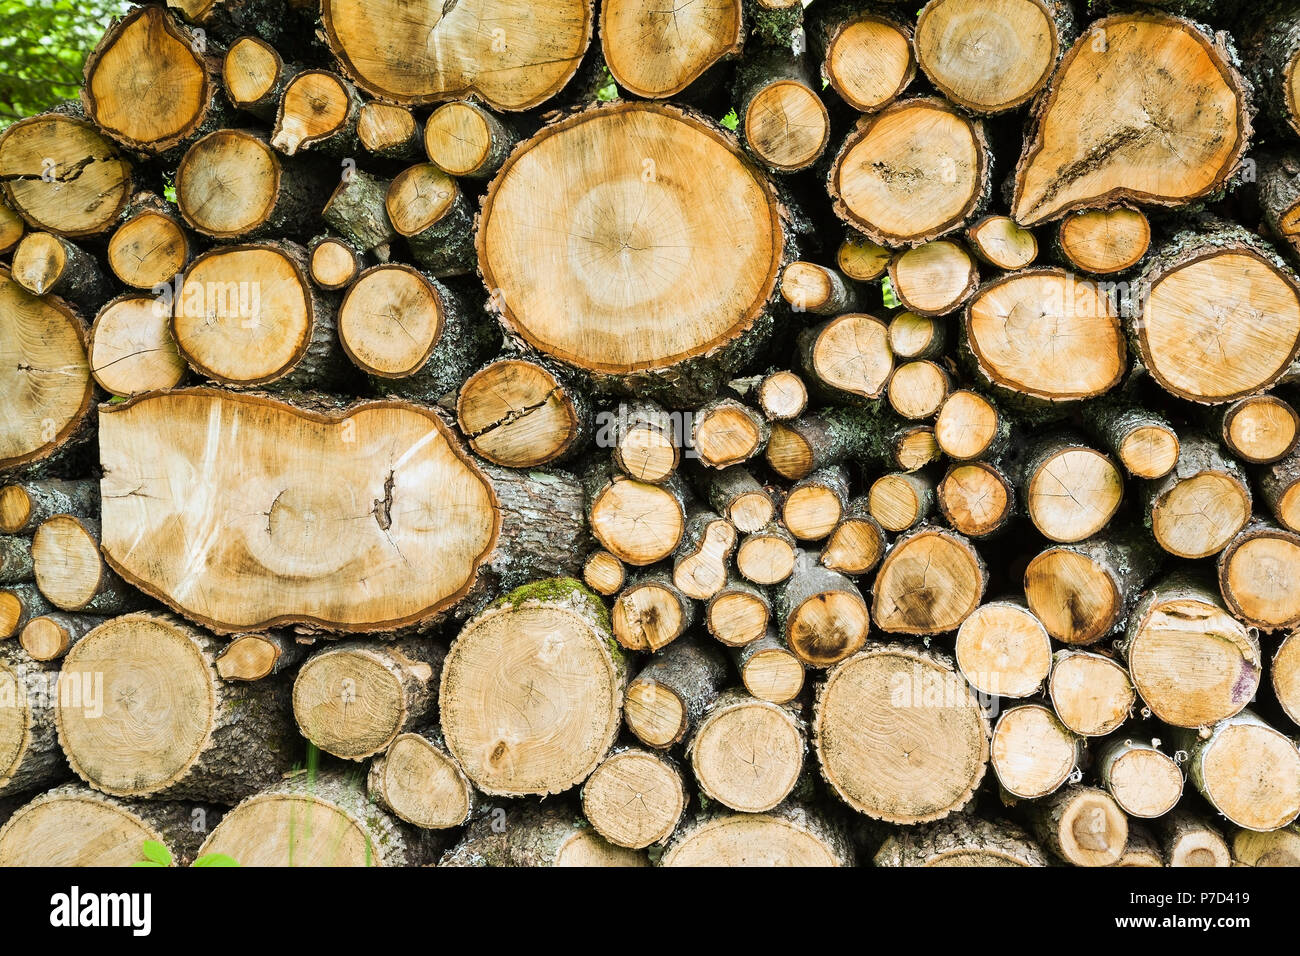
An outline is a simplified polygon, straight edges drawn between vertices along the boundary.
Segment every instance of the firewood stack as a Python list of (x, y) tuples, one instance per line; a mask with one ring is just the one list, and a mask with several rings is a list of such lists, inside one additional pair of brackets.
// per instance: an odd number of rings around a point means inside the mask
[(1300, 394), (1300, 4), (1227, 0), (932, 0), (921, 4), (712, 0), (671, 9), (647, 0), (174, 0), (140, 6), (111, 27), (87, 60), (82, 96), (0, 134), (0, 864), (130, 864), (156, 839), (180, 862), (219, 852), (247, 865), (1300, 865), (1300, 808)]

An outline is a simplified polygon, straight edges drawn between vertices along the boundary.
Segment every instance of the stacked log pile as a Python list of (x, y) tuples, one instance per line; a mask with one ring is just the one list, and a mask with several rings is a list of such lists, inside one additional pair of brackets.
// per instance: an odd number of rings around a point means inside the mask
[(81, 99), (9, 126), (0, 140), (0, 864), (130, 864), (156, 839), (181, 863), (216, 852), (246, 865), (1300, 865), (1300, 392), (1300, 7), (1293, 3), (932, 0), (913, 4), (714, 0), (667, 9), (644, 0), (170, 0), (141, 5), (111, 27), (87, 60)]

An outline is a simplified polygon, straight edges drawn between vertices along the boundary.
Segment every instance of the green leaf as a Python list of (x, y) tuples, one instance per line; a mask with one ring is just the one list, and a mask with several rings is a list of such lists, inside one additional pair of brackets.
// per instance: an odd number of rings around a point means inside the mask
[(169, 202), (174, 203), (176, 202), (176, 191), (174, 185), (170, 184), (166, 184), (164, 188), (164, 196)]
[(720, 121), (724, 127), (734, 132), (738, 129), (738, 117), (735, 109), (731, 109)]
[(143, 855), (148, 863), (159, 866), (169, 866), (172, 861), (171, 853), (162, 843), (152, 840), (144, 840), (142, 849)]
[(884, 304), (886, 308), (896, 308), (901, 306), (902, 302), (897, 297), (892, 287), (892, 283), (888, 277), (881, 279), (882, 285), (882, 291)]
[(192, 865), (195, 867), (238, 867), (242, 865), (233, 858), (227, 855), (219, 853), (210, 853), (201, 856), (196, 859)]

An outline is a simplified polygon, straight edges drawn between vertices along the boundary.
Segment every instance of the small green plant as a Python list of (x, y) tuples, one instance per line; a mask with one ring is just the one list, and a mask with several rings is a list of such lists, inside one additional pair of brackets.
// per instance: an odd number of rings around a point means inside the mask
[(611, 102), (618, 99), (618, 88), (612, 75), (607, 66), (604, 70), (603, 82), (597, 91), (597, 100), (600, 102)]
[[(132, 867), (167, 867), (172, 865), (173, 859), (167, 847), (158, 841), (150, 840), (144, 840), (142, 847), (143, 859), (133, 862)], [(218, 853), (209, 853), (198, 857), (191, 866), (198, 867), (237, 867), (241, 865), (229, 855)]]
[(738, 127), (738, 117), (735, 109), (731, 109), (720, 121), (724, 127), (734, 132)]
[(886, 308), (896, 308), (902, 305), (902, 301), (897, 298), (889, 278), (886, 277), (882, 279), (882, 289), (883, 301)]

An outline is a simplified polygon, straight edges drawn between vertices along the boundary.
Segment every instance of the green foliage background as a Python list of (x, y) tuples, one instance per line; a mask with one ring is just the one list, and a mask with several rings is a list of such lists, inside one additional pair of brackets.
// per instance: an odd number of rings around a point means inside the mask
[(132, 5), (125, 0), (0, 0), (0, 129), (19, 118), (39, 112), (60, 101), (76, 97), (85, 57), (102, 35), (112, 18), (126, 12)]

